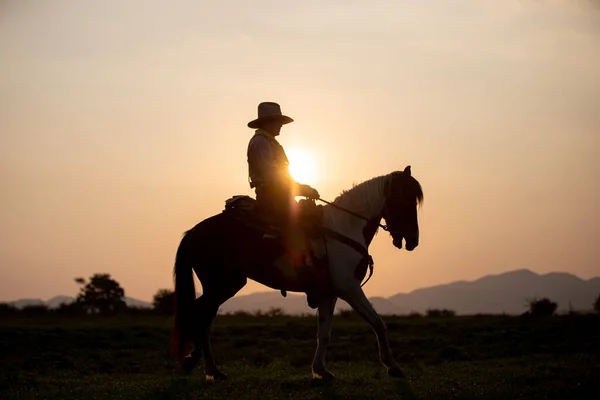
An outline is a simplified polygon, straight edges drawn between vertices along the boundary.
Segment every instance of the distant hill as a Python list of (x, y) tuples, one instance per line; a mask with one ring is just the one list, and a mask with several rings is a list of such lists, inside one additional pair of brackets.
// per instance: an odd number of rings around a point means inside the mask
[(48, 307), (49, 308), (53, 309), (58, 308), (63, 304), (69, 304), (73, 302), (74, 298), (70, 296), (56, 296), (46, 301), (45, 303)]
[[(412, 312), (423, 313), (432, 308), (455, 310), (457, 314), (499, 313), (520, 314), (527, 310), (527, 301), (533, 298), (546, 297), (558, 303), (558, 312), (571, 309), (581, 311), (592, 310), (594, 301), (600, 293), (600, 277), (588, 280), (584, 280), (567, 273), (552, 273), (540, 275), (528, 270), (518, 270), (496, 275), (489, 275), (473, 281), (460, 281), (416, 290), (409, 293), (399, 293), (390, 297), (373, 297), (369, 299), (376, 310), (382, 314), (408, 314)], [(287, 298), (283, 298), (279, 292), (271, 291), (234, 297), (220, 307), (219, 313), (239, 311), (253, 312), (259, 310), (264, 312), (272, 308), (280, 308), (289, 314), (316, 313), (306, 304), (306, 296), (302, 295), (288, 294)], [(349, 309), (348, 304), (339, 300), (335, 310)]]
[[(480, 313), (497, 314), (501, 313), (512, 314), (521, 314), (527, 310), (528, 299), (546, 297), (558, 303), (558, 311), (562, 312), (570, 310), (585, 311), (592, 309), (594, 301), (600, 293), (600, 277), (584, 280), (568, 273), (537, 274), (529, 270), (523, 269), (495, 275), (489, 275), (473, 281), (459, 281), (415, 290), (409, 293), (399, 293), (390, 297), (373, 297), (369, 299), (377, 311), (382, 314), (408, 314), (412, 312), (423, 313), (432, 308), (453, 310), (458, 314), (476, 314)], [(278, 290), (233, 297), (219, 308), (219, 313), (226, 313), (238, 311), (254, 312), (259, 310), (265, 312), (272, 308), (281, 308), (286, 314), (316, 313), (307, 304), (305, 295), (289, 293), (284, 299)], [(57, 308), (60, 304), (74, 302), (74, 297), (64, 296), (57, 296), (45, 301), (38, 299), (22, 299), (11, 303), (19, 309), (27, 305), (36, 305), (45, 304), (52, 308)], [(151, 303), (132, 298), (126, 297), (126, 304), (131, 307), (152, 308)], [(337, 311), (351, 308), (344, 301), (338, 300), (336, 307)]]
[(552, 273), (540, 275), (528, 270), (518, 270), (497, 275), (486, 276), (474, 281), (468, 282), (463, 281), (416, 290), (407, 294), (397, 294), (388, 299), (398, 307), (399, 312), (423, 312), (429, 308), (446, 308), (454, 310), (460, 314), (495, 313), (520, 314), (526, 310), (528, 299), (546, 297), (558, 303), (558, 311), (579, 310), (592, 310), (594, 300), (600, 293), (600, 278), (584, 280), (567, 273)]
[[(46, 301), (39, 299), (22, 299), (14, 301), (9, 303), (16, 307), (20, 309), (27, 306), (38, 305), (46, 305), (48, 308), (53, 309), (60, 307), (61, 304), (68, 304), (74, 301), (76, 299), (71, 296), (56, 296)], [(125, 296), (125, 301), (127, 306), (131, 307), (148, 308), (152, 308), (152, 304), (148, 302)]]
[(9, 303), (19, 309), (28, 306), (33, 306), (44, 305), (45, 303), (43, 300), (39, 299), (32, 299), (28, 298), (26, 299), (21, 299), (16, 301), (10, 302)]
[(137, 299), (125, 296), (125, 303), (126, 303), (128, 307), (147, 308), (151, 308), (153, 307), (152, 303)]

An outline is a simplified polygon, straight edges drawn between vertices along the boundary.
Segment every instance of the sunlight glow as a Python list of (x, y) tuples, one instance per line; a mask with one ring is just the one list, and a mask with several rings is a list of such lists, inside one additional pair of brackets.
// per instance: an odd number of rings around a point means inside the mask
[(290, 163), (289, 170), (293, 178), (300, 183), (309, 184), (315, 184), (318, 179), (318, 170), (313, 151), (305, 148), (292, 148), (287, 151), (287, 155)]

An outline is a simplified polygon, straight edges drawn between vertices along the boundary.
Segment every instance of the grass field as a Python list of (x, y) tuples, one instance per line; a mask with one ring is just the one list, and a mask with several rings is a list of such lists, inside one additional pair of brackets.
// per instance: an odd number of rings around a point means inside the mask
[(379, 361), (374, 334), (363, 321), (353, 316), (335, 318), (328, 358), (328, 368), (338, 377), (333, 384), (311, 380), (310, 366), (315, 348), (316, 317), (218, 317), (213, 330), (213, 346), (217, 362), (230, 379), (225, 382), (206, 382), (201, 371), (184, 377), (169, 356), (168, 343), (171, 321), (163, 317), (66, 318), (57, 316), (32, 318), (6, 317), (0, 323), (0, 399), (246, 399), (368, 399), (372, 398), (387, 399), (600, 399), (600, 317), (592, 315), (572, 315), (536, 320), (524, 317), (484, 316), (436, 318), (412, 317), (386, 317), (393, 349), (408, 378), (397, 380), (388, 377)]

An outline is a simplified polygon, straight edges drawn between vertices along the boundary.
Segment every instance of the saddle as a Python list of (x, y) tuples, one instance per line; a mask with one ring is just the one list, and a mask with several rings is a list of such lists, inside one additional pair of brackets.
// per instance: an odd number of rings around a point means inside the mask
[(235, 195), (225, 201), (225, 208), (222, 212), (230, 215), (240, 222), (247, 226), (264, 232), (265, 233), (273, 233), (279, 230), (274, 226), (265, 218), (257, 215), (257, 204), (256, 200), (246, 195)]
[[(276, 221), (266, 210), (262, 210), (255, 199), (246, 195), (235, 195), (225, 201), (225, 206), (223, 213), (227, 214), (240, 223), (262, 235), (262, 240), (269, 240), (281, 245), (285, 249), (286, 257), (282, 258), (279, 267), (283, 270), (291, 268), (296, 271), (304, 270), (307, 275), (316, 275), (318, 282), (314, 282), (319, 286), (327, 286), (329, 282), (328, 262), (322, 224), (322, 207), (309, 200), (299, 200), (297, 208), (298, 226), (291, 229), (284, 227), (280, 221)], [(309, 305), (314, 309), (317, 302), (309, 300)], [(323, 287), (315, 290), (322, 291)], [(284, 289), (281, 294), (286, 295)]]
[(257, 201), (251, 197), (246, 195), (235, 195), (225, 201), (225, 208), (223, 212), (231, 216), (246, 226), (260, 231), (264, 234), (263, 238), (269, 238), (287, 236), (291, 236), (303, 233), (311, 238), (317, 238), (322, 236), (322, 207), (315, 205), (313, 201), (305, 200), (298, 201), (299, 229), (287, 230), (264, 210), (259, 207)]

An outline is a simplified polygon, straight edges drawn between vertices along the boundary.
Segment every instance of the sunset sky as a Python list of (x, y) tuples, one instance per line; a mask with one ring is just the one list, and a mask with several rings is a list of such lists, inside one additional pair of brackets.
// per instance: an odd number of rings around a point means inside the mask
[[(46, 299), (58, 294), (75, 295), (78, 288), (72, 278), (107, 272), (123, 285), (126, 295), (149, 301), (158, 288), (172, 288), (172, 264), (182, 233), (201, 220), (221, 211), (228, 196), (253, 193), (247, 183), (246, 147), (253, 131), (246, 127), (260, 101), (276, 101), (295, 122), (283, 128), (280, 140), (290, 155), (308, 154), (314, 162), (313, 184), (328, 201), (353, 184), (411, 165), (426, 194), (420, 215), (421, 245), (412, 253), (393, 248), (389, 234), (380, 231), (370, 250), (375, 260), (375, 274), (365, 289), (368, 296), (387, 296), (421, 287), (524, 268), (540, 273), (565, 270), (584, 278), (600, 276), (600, 2), (589, 0), (555, 1), (442, 0), (420, 1), (379, 0), (179, 1), (3, 1), (0, 11), (0, 301), (31, 297)], [(240, 293), (266, 290), (251, 281)]]

